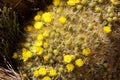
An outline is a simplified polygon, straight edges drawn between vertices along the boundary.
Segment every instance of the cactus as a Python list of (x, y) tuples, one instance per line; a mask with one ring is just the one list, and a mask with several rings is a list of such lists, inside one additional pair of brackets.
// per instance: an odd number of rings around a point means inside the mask
[(109, 60), (106, 55), (110, 54), (109, 47), (111, 43), (110, 35), (115, 32), (114, 28), (114, 24), (119, 21), (120, 17), (119, 13), (119, 4), (120, 4), (119, 0), (65, 0), (53, 0), (53, 4), (47, 7), (47, 10), (43, 12), (44, 11), (38, 11), (34, 18), (29, 25), (25, 27), (26, 34), (26, 41), (22, 43), (21, 42), (22, 47), (20, 51), (14, 53), (13, 58), (17, 59), (22, 62), (22, 63), (19, 69), (25, 79), (40, 80), (97, 80), (117, 80), (112, 75), (110, 72), (111, 69), (109, 65)]

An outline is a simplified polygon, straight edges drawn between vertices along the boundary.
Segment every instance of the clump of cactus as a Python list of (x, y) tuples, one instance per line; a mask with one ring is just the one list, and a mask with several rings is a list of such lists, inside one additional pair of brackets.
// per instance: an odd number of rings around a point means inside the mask
[(45, 12), (41, 11), (38, 11), (36, 15), (34, 16), (34, 20), (29, 24), (25, 27), (26, 35), (26, 41), (21, 43), (22, 48), (13, 54), (13, 58), (16, 59), (20, 60), (22, 64), (21, 65), (19, 69), (22, 75), (25, 79), (40, 80), (94, 80), (99, 79), (97, 80), (105, 79), (108, 74), (108, 64), (104, 62), (106, 62), (105, 52), (103, 52), (106, 48), (102, 51), (103, 47), (105, 47), (105, 45), (109, 45), (111, 41), (110, 40), (108, 36), (113, 32), (113, 23), (114, 23), (120, 19), (119, 4), (120, 4), (119, 0), (53, 0), (53, 4), (47, 7), (47, 9)]

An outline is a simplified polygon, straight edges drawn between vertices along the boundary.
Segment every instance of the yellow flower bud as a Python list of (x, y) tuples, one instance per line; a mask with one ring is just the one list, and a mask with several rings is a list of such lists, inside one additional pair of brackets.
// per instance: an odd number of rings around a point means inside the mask
[(29, 25), (28, 26), (24, 28), (24, 30), (29, 32), (33, 30), (33, 26)]
[(105, 33), (110, 33), (112, 31), (110, 26), (104, 26), (103, 29)]
[(17, 59), (18, 57), (18, 53), (17, 52), (13, 53), (13, 54), (12, 58)]
[(60, 4), (60, 0), (53, 0), (53, 2), (54, 6), (58, 6)]
[(90, 49), (89, 48), (85, 48), (84, 50), (83, 48), (82, 54), (86, 56), (88, 56), (90, 53)]
[(44, 39), (43, 35), (41, 34), (40, 33), (37, 37), (38, 42), (39, 41)]
[(22, 74), (23, 77), (27, 77), (27, 74), (25, 73)]
[(49, 56), (47, 55), (45, 55), (44, 57), (43, 55), (44, 61), (48, 61), (49, 60)]
[(65, 24), (67, 20), (64, 16), (62, 16), (59, 18), (59, 22), (62, 24)]
[(41, 16), (40, 15), (36, 15), (34, 18), (35, 21), (40, 21)]

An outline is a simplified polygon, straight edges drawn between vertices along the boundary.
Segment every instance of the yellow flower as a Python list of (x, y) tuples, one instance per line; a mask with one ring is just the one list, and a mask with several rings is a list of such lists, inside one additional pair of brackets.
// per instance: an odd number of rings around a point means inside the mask
[(47, 70), (43, 67), (41, 67), (40, 69), (39, 67), (38, 73), (39, 71), (39, 75), (43, 76), (47, 74)]
[(74, 0), (75, 2), (76, 3), (80, 3), (80, 0)]
[(32, 52), (28, 50), (25, 49), (25, 47), (22, 51), (22, 57), (23, 61), (27, 61), (31, 56), (32, 58)]
[(58, 6), (60, 4), (60, 0), (53, 0), (53, 2), (54, 6)]
[(41, 55), (43, 53), (44, 49), (41, 47), (37, 46), (33, 46), (33, 52), (34, 52), (39, 55)]
[(27, 27), (26, 26), (24, 30), (29, 32), (33, 30), (33, 26), (29, 25)]
[(44, 38), (45, 37), (41, 34), (40, 33), (37, 37), (38, 42), (39, 40), (43, 40)]
[(46, 76), (41, 80), (50, 80), (52, 79), (48, 76)]
[(76, 57), (73, 55), (64, 55), (64, 61), (65, 63), (69, 63)]
[(90, 53), (90, 49), (89, 48), (85, 48), (84, 50), (83, 48), (82, 54), (86, 56), (88, 56)]
[(34, 76), (37, 77), (39, 76), (39, 71), (37, 70), (36, 69), (33, 73)]
[(43, 41), (35, 41), (34, 46), (38, 46), (39, 47), (43, 45)]
[(83, 66), (84, 63), (82, 59), (77, 59), (75, 62), (75, 64), (79, 67)]
[(34, 27), (36, 29), (41, 29), (43, 27), (43, 23), (41, 22), (35, 22)]
[(54, 69), (50, 69), (49, 75), (52, 76), (56, 76), (57, 74), (56, 70)]
[(68, 0), (67, 3), (68, 5), (73, 6), (78, 3), (80, 3), (80, 0)]
[(66, 22), (66, 18), (63, 16), (62, 15), (59, 19), (59, 21), (61, 24), (65, 24)]
[(12, 58), (17, 59), (18, 57), (18, 53), (16, 52), (14, 52)]
[(41, 55), (43, 52), (44, 50), (41, 46), (39, 49), (39, 52), (36, 54)]
[(70, 63), (71, 64), (67, 64), (66, 67), (69, 73), (70, 72), (74, 70), (74, 65)]
[(52, 19), (50, 12), (45, 12), (42, 16), (43, 21), (47, 23), (49, 23), (53, 20)]
[(35, 22), (36, 21), (40, 21), (41, 16), (38, 14), (34, 17)]
[(110, 33), (112, 31), (110, 26), (104, 26), (104, 28), (103, 29), (105, 33)]
[(68, 5), (72, 6), (76, 5), (75, 4), (74, 0), (68, 0), (67, 3)]

